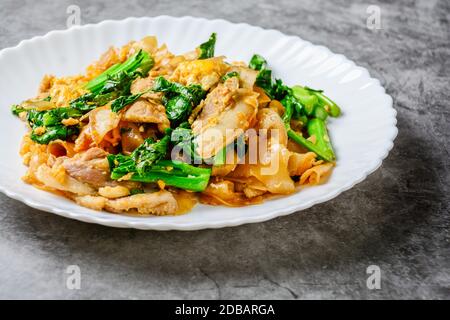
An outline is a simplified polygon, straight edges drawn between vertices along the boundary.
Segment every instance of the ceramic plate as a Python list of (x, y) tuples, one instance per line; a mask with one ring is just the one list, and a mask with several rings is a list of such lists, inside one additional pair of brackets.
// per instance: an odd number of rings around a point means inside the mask
[[(223, 20), (211, 20), (189, 17), (178, 18), (165, 16), (150, 18), (130, 18), (120, 21), (105, 21), (98, 24), (81, 26), (62, 31), (53, 31), (44, 36), (22, 41), (17, 47), (5, 49), (0, 52), (0, 107), (0, 144), (3, 150), (0, 159), (0, 191), (32, 207), (82, 221), (116, 227), (163, 230), (193, 230), (207, 228), (217, 228), (264, 221), (304, 209), (331, 199), (365, 179), (368, 175), (378, 168), (393, 146), (393, 141), (397, 133), (396, 122), (396, 113), (392, 106), (392, 99), (376, 79), (371, 78), (367, 70), (354, 64), (342, 55), (335, 54), (323, 46), (317, 46), (294, 36), (288, 36), (274, 30), (267, 30), (246, 24), (236, 24)], [(322, 89), (341, 106), (343, 113), (342, 117), (329, 120), (330, 135), (338, 158), (337, 164), (327, 183), (304, 189), (290, 196), (269, 200), (261, 204), (238, 208), (198, 205), (188, 214), (177, 216), (153, 217), (134, 217), (94, 211), (77, 205), (71, 201), (37, 189), (22, 182), (21, 177), (26, 170), (18, 153), (21, 139), (26, 130), (22, 122), (12, 116), (9, 106), (35, 95), (43, 74), (53, 74), (61, 76), (83, 73), (86, 67), (111, 45), (121, 46), (131, 40), (138, 40), (147, 35), (156, 35), (161, 43), (166, 42), (172, 52), (179, 53), (189, 51), (206, 39), (213, 32), (217, 33), (216, 55), (225, 55), (231, 61), (248, 61), (255, 52), (265, 56), (275, 75), (289, 85), (300, 84)]]

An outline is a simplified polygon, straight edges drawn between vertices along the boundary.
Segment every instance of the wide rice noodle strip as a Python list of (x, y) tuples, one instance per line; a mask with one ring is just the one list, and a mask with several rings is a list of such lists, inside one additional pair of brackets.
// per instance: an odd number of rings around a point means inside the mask
[(272, 144), (274, 143), (278, 143), (286, 147), (288, 139), (286, 128), (280, 116), (273, 110), (268, 108), (264, 108), (259, 110), (257, 114), (257, 125), (256, 129), (260, 129), (260, 134), (264, 134), (267, 135), (267, 139), (270, 139)]
[(252, 198), (260, 196), (268, 192), (268, 191), (265, 185), (254, 177), (240, 178), (233, 178), (227, 177), (227, 179), (229, 179), (235, 183), (236, 190), (242, 191), (245, 195), (248, 198)]
[(163, 45), (155, 50), (151, 55), (153, 57), (155, 64), (153, 68), (149, 72), (150, 77), (165, 76), (170, 76), (181, 62), (185, 61), (187, 57), (180, 55), (176, 56), (169, 51), (165, 43)]
[(313, 167), (316, 161), (316, 155), (314, 152), (310, 152), (302, 154), (293, 152), (291, 152), (289, 159), (288, 166), (289, 174), (292, 176), (301, 176), (304, 172)]
[(132, 48), (134, 49), (134, 52), (141, 50), (145, 51), (151, 55), (149, 56), (153, 56), (158, 47), (158, 42), (156, 37), (154, 36), (146, 36), (139, 41), (137, 42), (130, 43)]
[(279, 194), (289, 194), (295, 191), (295, 186), (293, 181), (291, 178), (288, 170), (289, 152), (283, 145), (277, 144), (273, 144), (260, 160), (255, 164), (244, 164), (238, 165), (236, 169), (229, 175), (231, 178), (248, 177), (253, 176), (265, 186), (270, 193)]
[(70, 157), (74, 156), (76, 152), (75, 151), (74, 149), (75, 147), (74, 143), (69, 142), (61, 140), (58, 139), (50, 142), (47, 147), (47, 152), (52, 155), (56, 157), (58, 157), (65, 156)]
[(121, 117), (118, 113), (112, 111), (109, 105), (105, 105), (105, 106), (97, 108), (93, 110), (89, 113), (89, 121), (90, 133), (93, 141), (96, 145), (100, 145), (100, 144), (108, 133), (112, 130), (116, 128), (119, 124)]
[(94, 145), (92, 138), (91, 132), (91, 128), (88, 124), (82, 128), (80, 133), (79, 135), (75, 141), (75, 145), (74, 149), (76, 152), (80, 152), (86, 150)]
[[(266, 186), (269, 192), (279, 194), (288, 194), (295, 191), (294, 183), (289, 174), (288, 168), (289, 152), (286, 147), (280, 144), (274, 144), (270, 146), (270, 152), (265, 160), (260, 160), (260, 162), (252, 168), (253, 175)], [(278, 167), (277, 170), (274, 168)]]
[(287, 139), (286, 131), (281, 119), (277, 113), (270, 109), (261, 109), (257, 115), (258, 122), (256, 128), (260, 129), (260, 134), (258, 138), (258, 142), (270, 140), (267, 146), (259, 144), (258, 148), (262, 148), (259, 152), (257, 164), (250, 164), (252, 159), (247, 158), (246, 163), (238, 166), (235, 171), (230, 174), (231, 177), (253, 176), (265, 186), (270, 193), (281, 194), (288, 194), (295, 191), (295, 186), (293, 181), (290, 177), (288, 166), (290, 154), (286, 147)]
[(192, 210), (192, 208), (196, 205), (198, 201), (198, 197), (196, 193), (189, 192), (182, 190), (178, 190), (174, 191), (174, 196), (177, 201), (178, 207), (176, 214), (183, 214), (188, 212)]
[(221, 176), (223, 177), (227, 175), (235, 169), (239, 161), (239, 157), (236, 151), (233, 147), (228, 149), (226, 153), (225, 162), (225, 164), (221, 165), (213, 165), (211, 175), (214, 176)]
[(100, 196), (96, 196), (86, 195), (84, 196), (78, 196), (74, 198), (74, 199), (77, 204), (87, 208), (99, 211), (102, 211), (106, 205), (107, 199), (107, 198)]
[(258, 98), (258, 102), (259, 108), (265, 108), (271, 101), (270, 97), (268, 97), (264, 90), (260, 88), (255, 86), (253, 90), (259, 94)]
[(314, 185), (319, 184), (324, 177), (328, 176), (328, 175), (331, 171), (334, 165), (333, 163), (324, 163), (326, 164), (321, 164), (313, 167), (305, 171), (301, 176), (300, 180), (300, 184), (304, 185), (308, 184), (310, 185)]
[(256, 197), (252, 199), (248, 199), (244, 194), (240, 192), (236, 192), (234, 183), (230, 181), (225, 180), (221, 181), (214, 181), (209, 184), (206, 190), (202, 192), (200, 199), (202, 203), (214, 205), (224, 205), (232, 207), (241, 206), (257, 203), (262, 201), (261, 197)]
[(54, 170), (45, 164), (43, 164), (37, 169), (36, 174), (37, 179), (44, 185), (47, 187), (62, 191), (69, 192), (78, 195), (89, 195), (95, 193), (94, 189), (87, 185), (82, 183), (75, 179), (67, 175), (66, 174), (62, 182), (60, 177), (55, 177)]
[(245, 195), (241, 193), (236, 193), (236, 197), (234, 199), (226, 200), (217, 195), (211, 195), (202, 193), (200, 196), (200, 202), (204, 204), (213, 205), (223, 205), (231, 207), (238, 207), (255, 204), (263, 202), (261, 196), (250, 198), (245, 197)]
[[(253, 89), (258, 73), (258, 71), (249, 68), (245, 66), (241, 66), (237, 65), (233, 66), (229, 72), (236, 72), (240, 75), (239, 76), (240, 87), (249, 89)], [(257, 91), (257, 94), (258, 92), (261, 96), (261, 93)]]

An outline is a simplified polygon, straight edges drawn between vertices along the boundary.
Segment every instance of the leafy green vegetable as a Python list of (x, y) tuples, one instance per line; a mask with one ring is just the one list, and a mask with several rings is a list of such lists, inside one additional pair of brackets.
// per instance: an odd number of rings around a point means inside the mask
[(290, 93), (285, 95), (283, 99), (280, 101), (287, 111), (287, 109), (292, 109), (292, 113), (289, 118), (300, 119), (304, 112), (304, 108), (302, 104)]
[[(249, 67), (255, 70), (259, 70), (256, 81), (256, 85), (262, 88), (271, 99), (279, 100), (285, 108), (285, 112), (282, 118), (285, 124), (290, 139), (299, 144), (314, 152), (321, 158), (328, 161), (335, 161), (335, 155), (330, 142), (325, 123), (328, 115), (335, 116), (339, 116), (341, 110), (332, 100), (325, 96), (321, 90), (315, 90), (307, 87), (295, 86), (291, 88), (283, 84), (281, 80), (272, 78), (272, 72), (267, 67), (267, 63), (265, 59), (258, 55), (254, 55), (249, 63)], [(300, 120), (307, 129), (308, 135), (315, 137), (315, 143), (308, 140), (298, 133), (291, 129), (290, 124), (291, 119)]]
[[(322, 119), (312, 119), (308, 121), (308, 133), (310, 136), (314, 135), (316, 139), (316, 143), (311, 142), (305, 138), (300, 134), (291, 129), (290, 125), (290, 121), (294, 110), (293, 104), (288, 102), (285, 106), (285, 112), (282, 118), (285, 124), (288, 135), (289, 138), (293, 141), (316, 153), (319, 157), (327, 161), (335, 161), (335, 156), (328, 135), (325, 123)], [(325, 143), (326, 139), (329, 142)]]
[(275, 99), (281, 101), (288, 93), (289, 95), (291, 89), (283, 84), (281, 80), (277, 79), (275, 81), (272, 77), (272, 71), (267, 68), (267, 62), (262, 56), (255, 54), (252, 58), (250, 62), (249, 67), (255, 70), (258, 70), (259, 72), (256, 79), (256, 85), (264, 90), (271, 99)]
[(309, 121), (307, 127), (308, 134), (315, 137), (315, 145), (320, 148), (322, 156), (325, 160), (330, 161), (335, 160), (335, 156), (330, 140), (326, 126), (325, 121), (319, 118), (314, 118)]
[(91, 92), (83, 95), (78, 98), (71, 101), (70, 106), (81, 111), (87, 112), (101, 106), (105, 105), (113, 100), (120, 99), (115, 105), (117, 111), (124, 107), (123, 103), (128, 99), (132, 102), (138, 99), (140, 95), (133, 100), (127, 97), (131, 96), (130, 89), (132, 81), (142, 74), (136, 71), (130, 73), (126, 71), (120, 71), (120, 72), (107, 76), (106, 80), (103, 84), (103, 87), (99, 89), (95, 93)]
[(166, 113), (169, 120), (176, 122), (178, 122), (186, 120), (192, 109), (192, 104), (186, 96), (178, 95), (166, 100), (165, 106), (166, 108)]
[(65, 119), (79, 117), (82, 115), (80, 111), (72, 108), (57, 108), (46, 111), (29, 110), (27, 116), (27, 120), (32, 130), (30, 137), (32, 140), (41, 144), (48, 144), (49, 142), (57, 139), (66, 140), (71, 136), (79, 132), (78, 126), (65, 126), (60, 122)]
[(332, 100), (331, 99), (324, 95), (322, 90), (315, 90), (308, 87), (304, 88), (313, 94), (317, 97), (320, 105), (326, 108), (329, 114), (333, 117), (339, 117), (341, 113), (341, 110), (339, 106)]
[(211, 168), (201, 168), (190, 165), (180, 161), (161, 160), (143, 175), (133, 175), (131, 178), (132, 181), (144, 182), (145, 183), (154, 182), (161, 180), (167, 185), (173, 186), (182, 189), (198, 192), (204, 191), (208, 184), (211, 173)]
[(214, 57), (215, 46), (216, 40), (216, 33), (212, 33), (210, 37), (207, 42), (201, 44), (199, 47), (200, 50), (199, 59), (206, 59)]
[(206, 96), (207, 92), (206, 91), (202, 89), (201, 85), (196, 84), (192, 84), (186, 87), (188, 91), (191, 95), (190, 101), (194, 107), (198, 105)]
[(230, 150), (236, 151), (236, 155), (238, 159), (241, 159), (245, 157), (246, 151), (246, 146), (245, 142), (244, 135), (240, 135), (235, 141), (226, 146), (215, 155), (212, 159), (212, 165), (217, 166), (224, 165), (226, 164), (228, 152), (232, 151)]
[(143, 93), (131, 95), (130, 88), (133, 80), (139, 77), (145, 76), (153, 65), (153, 59), (145, 52), (141, 50), (122, 64), (113, 66), (87, 84), (86, 88), (92, 92), (83, 95), (75, 100), (71, 101), (70, 106), (81, 111), (86, 112), (107, 104), (112, 100), (111, 110), (117, 112), (141, 97)]
[(113, 112), (117, 112), (124, 108), (125, 107), (131, 104), (141, 97), (144, 93), (139, 93), (137, 94), (125, 96), (122, 96), (114, 100), (111, 105), (111, 109)]
[(185, 97), (194, 105), (198, 105), (203, 98), (205, 97), (206, 93), (201, 87), (200, 85), (194, 84), (188, 86), (184, 86), (180, 84), (175, 82), (171, 82), (161, 76), (155, 79), (154, 85), (152, 90), (158, 92), (163, 92), (170, 96), (181, 95)]
[(194, 167), (183, 162), (179, 161), (162, 160), (166, 155), (171, 133), (169, 129), (164, 138), (157, 142), (148, 139), (129, 156), (126, 156), (121, 154), (108, 156), (108, 160), (110, 165), (112, 179), (119, 179), (127, 174), (132, 173), (131, 180), (146, 183), (155, 182), (159, 180), (163, 181), (168, 185), (188, 190), (197, 191), (203, 191), (206, 187), (211, 173), (210, 169)]
[[(207, 168), (201, 168), (195, 167), (180, 161), (162, 160), (149, 168), (144, 173), (134, 173), (129, 180), (138, 182), (149, 183), (156, 182), (159, 180), (163, 181), (166, 185), (172, 186), (191, 191), (200, 192), (206, 189), (211, 173), (211, 169)], [(116, 161), (120, 167), (124, 165), (121, 161), (127, 161), (121, 154), (119, 157), (115, 156), (116, 158), (109, 164), (113, 163), (111, 178), (114, 179), (119, 179), (125, 175), (121, 172), (118, 172), (116, 167), (114, 167)]]
[(139, 147), (135, 149), (131, 155), (131, 157), (134, 161), (136, 166), (136, 170), (140, 175), (144, 172), (154, 163), (164, 158), (166, 155), (170, 140), (170, 134), (167, 134), (160, 140), (156, 142), (151, 138), (147, 138)]
[(57, 139), (66, 140), (71, 136), (79, 132), (78, 126), (66, 126), (61, 123), (64, 119), (81, 117), (82, 113), (78, 110), (70, 108), (58, 108), (42, 111), (38, 111), (35, 109), (26, 107), (19, 105), (13, 105), (11, 109), (12, 113), (17, 116), (22, 112), (26, 112), (27, 121), (32, 130), (30, 136), (33, 141), (42, 144), (48, 144), (49, 142)]
[(193, 133), (188, 122), (183, 122), (185, 123), (180, 124), (177, 128), (172, 131), (171, 138), (172, 143), (174, 146), (172, 152), (176, 152), (183, 151), (182, 155), (185, 162), (198, 164), (202, 164), (202, 158), (197, 154), (196, 150), (196, 146)]
[(75, 117), (79, 117), (83, 114), (79, 111), (71, 108), (61, 107), (62, 108), (57, 108), (45, 111), (29, 110), (27, 119), (31, 126), (51, 126), (59, 124), (62, 120)]
[(166, 156), (168, 147), (170, 140), (170, 134), (166, 134), (161, 140), (155, 142), (152, 138), (148, 138), (128, 156), (119, 154), (117, 155), (110, 155), (108, 158), (111, 167), (114, 167), (114, 171), (115, 175), (122, 175), (122, 176), (131, 172), (141, 174), (147, 170), (153, 164)]
[(335, 117), (339, 117), (341, 113), (340, 107), (336, 103), (326, 96), (324, 95), (322, 90), (318, 90), (307, 87), (295, 86), (292, 88), (294, 96), (305, 105), (305, 110), (309, 111), (308, 115), (312, 114), (317, 106), (322, 107), (330, 116)]
[(330, 162), (335, 160), (335, 156), (334, 153), (328, 152), (324, 150), (316, 144), (313, 143), (291, 129), (288, 129), (288, 137), (298, 144), (303, 146), (309, 150), (317, 154), (319, 158), (323, 159)]
[(231, 71), (233, 72), (228, 72), (228, 73), (221, 77), (221, 81), (224, 82), (228, 79), (234, 77), (239, 77), (239, 73), (235, 71)]
[(329, 106), (331, 116), (339, 116), (340, 112), (340, 108), (330, 99), (324, 95), (322, 90), (317, 90), (307, 87), (295, 86), (291, 88), (283, 84), (283, 82), (279, 79), (274, 80), (272, 77), (272, 71), (267, 68), (267, 62), (262, 56), (255, 54), (250, 61), (249, 66), (251, 68), (259, 71), (256, 81), (256, 85), (260, 87), (273, 99), (281, 101), (287, 95), (293, 95), (304, 108), (307, 115), (312, 115), (316, 106), (319, 105), (323, 107)]
[(49, 144), (51, 141), (59, 139), (63, 140), (67, 140), (70, 136), (75, 135), (79, 133), (79, 128), (75, 126), (69, 126), (71, 127), (63, 126), (53, 126), (47, 127), (45, 133), (39, 135), (34, 131), (36, 130), (32, 130), (30, 137), (32, 140), (40, 144)]
[(328, 115), (328, 114), (324, 107), (318, 105), (314, 108), (313, 117), (316, 118), (320, 119), (324, 121), (327, 119)]
[(85, 89), (86, 89), (93, 93), (99, 93), (104, 87), (109, 79), (123, 72), (131, 74), (137, 70), (142, 76), (145, 76), (148, 72), (154, 65), (154, 61), (150, 55), (146, 51), (140, 50), (132, 56), (123, 63), (114, 65), (108, 69), (100, 75), (89, 82), (85, 85)]
[(132, 157), (127, 155), (119, 154), (109, 154), (107, 157), (110, 168), (111, 174), (111, 179), (119, 179), (125, 175), (131, 173), (136, 173), (137, 171), (136, 167), (136, 163)]
[(26, 109), (19, 105), (14, 105), (11, 107), (11, 111), (13, 114), (14, 115), (18, 116), (20, 113), (28, 111)]
[(193, 107), (197, 106), (206, 95), (206, 91), (203, 90), (200, 85), (193, 84), (188, 86), (184, 86), (178, 83), (169, 81), (161, 76), (156, 79), (152, 90), (156, 92), (164, 92), (165, 94), (163, 101), (166, 108), (166, 114), (171, 123), (175, 125), (184, 121), (189, 117)]
[(273, 91), (274, 87), (273, 81), (272, 78), (272, 74), (271, 70), (265, 69), (263, 69), (258, 73), (255, 84), (259, 87), (263, 89), (270, 98), (275, 99), (275, 95)]
[(299, 100), (302, 104), (304, 106), (306, 115), (310, 116), (313, 114), (315, 106), (317, 105), (318, 101), (318, 100), (317, 96), (310, 94), (307, 90), (302, 87), (298, 86), (294, 86), (293, 88), (292, 86), (292, 92), (295, 98)]
[(70, 102), (70, 107), (77, 110), (84, 112), (87, 112), (92, 110), (107, 103), (107, 100), (105, 103), (103, 99), (101, 100), (96, 100), (96, 95), (92, 93), (87, 93), (75, 99)]
[[(36, 107), (25, 105), (14, 105), (11, 110), (13, 114), (18, 115), (23, 112), (27, 112), (27, 119), (32, 129), (31, 135), (31, 139), (42, 144), (47, 144), (51, 141), (57, 139), (66, 140), (71, 136), (79, 132), (78, 126), (66, 126), (61, 123), (62, 120), (70, 118), (78, 118), (89, 111), (113, 101), (111, 108), (116, 112), (139, 98), (143, 93), (131, 95), (130, 89), (132, 81), (138, 77), (146, 75), (153, 65), (153, 60), (148, 53), (141, 50), (121, 64), (117, 64), (111, 67), (103, 73), (85, 85), (85, 89), (91, 91), (71, 101), (68, 107), (57, 108), (44, 111), (37, 111)], [(41, 101), (50, 101), (51, 97), (49, 96)]]
[(251, 59), (249, 65), (250, 68), (258, 71), (266, 68), (267, 66), (267, 61), (261, 56), (257, 54), (255, 54)]

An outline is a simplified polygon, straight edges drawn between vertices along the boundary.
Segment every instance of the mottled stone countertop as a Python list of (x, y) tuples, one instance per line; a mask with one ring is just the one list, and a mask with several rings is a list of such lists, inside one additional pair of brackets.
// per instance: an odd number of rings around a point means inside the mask
[[(277, 1), (128, 1), (124, 2), (67, 0), (61, 1), (32, 1), (0, 0), (0, 48), (14, 46), (21, 40), (66, 27), (67, 7), (73, 3), (81, 7), (81, 24), (131, 16), (186, 15), (225, 19), (277, 29), (327, 47), (348, 57), (366, 68), (379, 79), (393, 98), (398, 114), (399, 133), (393, 150), (380, 168), (363, 182), (333, 200), (304, 211), (263, 223), (223, 229), (192, 232), (151, 232), (110, 228), (78, 222), (29, 208), (21, 203), (0, 194), (0, 298), (159, 298), (288, 299), (325, 298), (362, 299), (450, 298), (450, 163), (450, 89), (450, 2), (434, 0), (369, 1), (381, 9), (381, 30), (371, 31), (366, 26), (368, 1), (281, 0)], [(66, 268), (70, 265), (79, 265), (82, 277), (81, 290), (66, 289)], [(370, 264), (381, 267), (381, 290), (369, 290), (366, 285), (366, 269)]]

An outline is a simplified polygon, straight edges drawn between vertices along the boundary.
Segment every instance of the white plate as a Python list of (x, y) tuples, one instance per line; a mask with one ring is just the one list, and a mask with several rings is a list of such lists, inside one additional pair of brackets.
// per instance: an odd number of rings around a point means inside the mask
[[(0, 191), (32, 207), (82, 221), (117, 227), (163, 230), (191, 230), (232, 226), (263, 221), (308, 208), (315, 204), (330, 200), (362, 180), (379, 167), (391, 148), (397, 133), (396, 122), (396, 112), (392, 106), (392, 98), (385, 93), (378, 80), (371, 78), (367, 70), (357, 66), (342, 55), (334, 54), (324, 47), (314, 45), (295, 36), (287, 36), (275, 30), (266, 30), (245, 24), (235, 24), (222, 20), (210, 20), (188, 17), (179, 18), (160, 16), (153, 18), (130, 18), (120, 21), (105, 21), (98, 24), (72, 28), (64, 31), (53, 31), (44, 36), (21, 42), (17, 47), (5, 49), (0, 52), (0, 106), (0, 145), (3, 151), (0, 160)], [(33, 96), (43, 75), (48, 73), (60, 76), (80, 73), (105, 50), (112, 45), (120, 46), (131, 40), (138, 40), (147, 35), (156, 35), (161, 43), (166, 42), (172, 52), (181, 53), (191, 50), (206, 39), (213, 32), (218, 32), (216, 55), (226, 55), (229, 60), (249, 61), (252, 54), (258, 53), (266, 57), (276, 77), (283, 79), (288, 85), (300, 84), (322, 89), (342, 107), (343, 114), (340, 118), (329, 121), (330, 134), (338, 159), (337, 165), (327, 183), (302, 190), (296, 194), (267, 201), (262, 204), (239, 208), (218, 207), (199, 205), (186, 215), (159, 217), (133, 217), (89, 210), (61, 197), (36, 189), (22, 182), (21, 177), (26, 170), (18, 154), (20, 142), (25, 130), (23, 124), (11, 115), (10, 105)]]

